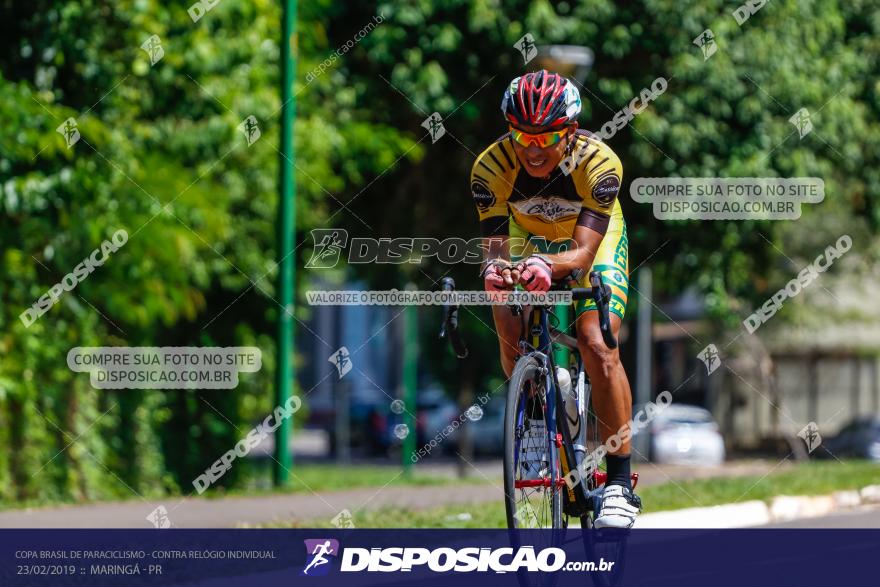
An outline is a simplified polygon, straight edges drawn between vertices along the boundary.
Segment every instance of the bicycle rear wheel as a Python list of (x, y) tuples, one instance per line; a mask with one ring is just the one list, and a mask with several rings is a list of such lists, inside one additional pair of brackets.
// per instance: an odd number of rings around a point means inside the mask
[[(598, 530), (593, 527), (593, 519), (597, 512), (598, 500), (606, 475), (604, 458), (595, 471), (591, 472), (583, 481), (587, 490), (594, 496), (592, 500), (593, 510), (588, 514), (581, 517), (582, 537), (586, 556), (598, 565), (600, 560), (615, 563), (607, 572), (597, 571), (590, 574), (591, 579), (596, 587), (614, 587), (622, 584), (625, 565), (628, 530), (604, 529)], [(598, 419), (591, 401), (591, 386), (587, 383), (584, 394), (586, 437), (586, 447), (587, 455), (593, 454), (601, 444)]]

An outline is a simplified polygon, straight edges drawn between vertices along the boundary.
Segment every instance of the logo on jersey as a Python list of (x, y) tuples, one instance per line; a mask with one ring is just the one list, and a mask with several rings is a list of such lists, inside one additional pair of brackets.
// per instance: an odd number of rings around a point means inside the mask
[(625, 225), (624, 227), (622, 235), (617, 245), (614, 255), (614, 264), (625, 270), (628, 268), (628, 239), (626, 227)]
[(626, 293), (628, 289), (628, 283), (626, 278), (622, 272), (618, 270), (614, 270), (602, 275), (604, 275), (609, 278), (611, 282)]
[(597, 182), (593, 188), (592, 195), (595, 200), (604, 207), (608, 206), (613, 202), (617, 195), (620, 187), (620, 182), (617, 176), (611, 175)]
[(496, 199), (487, 186), (480, 182), (474, 181), (471, 186), (473, 198), (476, 205), (480, 211), (484, 212), (490, 208), (495, 203)]
[(552, 197), (548, 198), (533, 198), (510, 204), (518, 210), (521, 214), (538, 218), (546, 222), (552, 222), (578, 214), (580, 210), (580, 204), (558, 197)]

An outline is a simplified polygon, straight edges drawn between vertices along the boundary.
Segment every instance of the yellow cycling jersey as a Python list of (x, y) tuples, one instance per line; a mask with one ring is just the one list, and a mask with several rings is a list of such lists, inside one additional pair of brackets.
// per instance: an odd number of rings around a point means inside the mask
[(578, 129), (573, 144), (566, 156), (547, 178), (534, 178), (523, 169), (506, 134), (480, 154), (473, 165), (471, 176), (471, 188), (484, 236), (507, 235), (510, 229), (509, 218), (530, 234), (552, 241), (571, 238), (576, 224), (581, 224), (605, 234), (612, 219), (622, 224), (622, 212), (617, 198), (622, 179), (622, 167), (619, 159), (610, 147), (593, 134)]
[[(479, 155), (472, 169), (471, 188), (484, 236), (511, 236), (521, 241), (511, 245), (511, 253), (514, 258), (523, 257), (535, 251), (549, 253), (558, 252), (552, 244), (565, 245), (572, 237), (576, 224), (584, 225), (604, 235), (593, 261), (590, 271), (599, 271), (612, 290), (610, 311), (623, 319), (628, 296), (628, 241), (626, 227), (618, 197), (622, 179), (621, 162), (610, 147), (589, 132), (578, 130), (572, 148), (560, 164), (547, 178), (533, 178), (522, 167), (506, 134)], [(596, 310), (595, 304), (591, 299), (575, 303), (577, 315)], [(589, 287), (588, 275), (584, 274), (580, 286)]]

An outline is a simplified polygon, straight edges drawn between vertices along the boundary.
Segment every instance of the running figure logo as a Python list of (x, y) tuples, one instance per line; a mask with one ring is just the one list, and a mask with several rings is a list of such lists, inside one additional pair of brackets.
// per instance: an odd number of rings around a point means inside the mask
[(528, 64), (537, 54), (537, 47), (533, 36), (529, 33), (527, 33), (512, 46), (520, 52), (524, 60), (524, 64)]
[(152, 523), (155, 528), (162, 529), (170, 528), (172, 524), (167, 511), (164, 505), (160, 505), (152, 511), (152, 512), (145, 518)]
[(822, 438), (819, 433), (817, 423), (810, 421), (797, 435), (802, 438), (806, 444), (809, 453), (811, 453), (822, 444)]
[(257, 119), (252, 115), (250, 115), (238, 126), (238, 130), (244, 134), (249, 147), (261, 137), (261, 133)]
[(432, 144), (441, 138), (446, 133), (445, 128), (442, 123), (442, 118), (437, 111), (424, 120), (421, 126), (427, 129), (432, 139)]
[(331, 567), (327, 564), (331, 561), (328, 557), (336, 557), (339, 553), (339, 544), (338, 540), (332, 539), (304, 539), (307, 555), (307, 561), (301, 575), (316, 576), (322, 576), (328, 574)]
[(802, 139), (813, 130), (813, 125), (811, 120), (809, 111), (805, 108), (802, 108), (789, 118), (789, 120), (796, 128), (799, 134), (799, 138)]
[(159, 36), (154, 34), (147, 39), (140, 47), (148, 54), (150, 61), (152, 67), (164, 57), (164, 50), (161, 44), (161, 40)]
[(693, 44), (701, 48), (702, 53), (704, 57), (704, 61), (709, 59), (717, 50), (717, 46), (714, 35), (711, 29), (706, 29), (697, 37), (693, 40)]
[(311, 257), (306, 264), (306, 268), (331, 268), (336, 266), (340, 259), (342, 250), (346, 246), (348, 239), (348, 232), (344, 229), (335, 229), (313, 229), (311, 233), (314, 244), (314, 249)]
[(68, 149), (78, 142), (81, 136), (75, 118), (70, 117), (61, 124), (56, 130), (64, 139)]
[(337, 369), (340, 379), (352, 369), (352, 362), (350, 359), (350, 354), (346, 346), (342, 346), (333, 353), (328, 360), (328, 362), (332, 363)]
[(347, 509), (343, 509), (330, 521), (335, 527), (340, 528), (347, 529), (354, 528), (355, 526), (351, 512)]
[(717, 348), (714, 344), (710, 344), (702, 350), (698, 356), (699, 359), (703, 362), (707, 369), (708, 374), (712, 374), (720, 365), (721, 361)]

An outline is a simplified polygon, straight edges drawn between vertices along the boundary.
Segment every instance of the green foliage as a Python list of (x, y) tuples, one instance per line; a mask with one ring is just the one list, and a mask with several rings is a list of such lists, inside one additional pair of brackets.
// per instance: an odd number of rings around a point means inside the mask
[[(111, 3), (93, 1), (2, 4), (0, 15), (5, 30), (0, 68), (0, 205), (0, 291), (0, 439), (9, 449), (0, 455), (0, 499), (95, 499), (191, 490), (191, 481), (270, 411), (274, 362), (273, 321), (277, 313), (274, 255), (279, 97), (279, 7), (271, 1), (222, 2), (194, 24), (183, 6), (151, 1)], [(303, 230), (322, 224), (334, 209), (323, 185), (339, 193), (388, 167), (395, 149), (414, 145), (390, 126), (369, 123), (350, 94), (335, 92), (330, 73), (306, 94), (304, 81), (297, 84), (301, 114), (297, 133), (299, 225)], [(198, 345), (253, 345), (263, 350), (263, 371), (244, 377), (235, 392), (96, 391), (66, 367), (66, 351), (75, 346)], [(128, 231), (129, 242), (27, 329), (18, 315), (119, 228)], [(249, 148), (237, 127), (250, 114), (258, 119), (263, 136)], [(69, 149), (55, 129), (72, 116), (82, 137)], [(310, 15), (300, 22), (302, 45), (311, 48), (322, 44)], [(142, 44), (157, 34), (165, 55), (153, 66)], [(338, 115), (353, 122), (344, 126), (328, 123)], [(236, 484), (236, 468), (222, 482)]]

